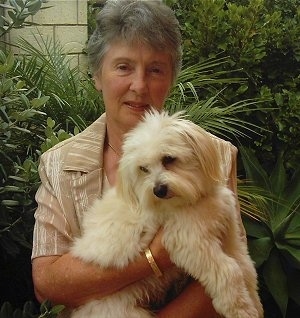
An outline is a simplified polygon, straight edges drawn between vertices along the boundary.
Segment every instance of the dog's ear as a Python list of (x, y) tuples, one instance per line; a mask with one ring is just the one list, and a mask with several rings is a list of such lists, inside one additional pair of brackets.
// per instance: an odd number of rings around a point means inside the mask
[(217, 182), (220, 182), (222, 179), (222, 167), (221, 154), (216, 141), (212, 135), (211, 135), (202, 128), (195, 124), (191, 122), (187, 125), (187, 129), (185, 131), (185, 137), (187, 142), (191, 147), (198, 161), (203, 174), (210, 180)]

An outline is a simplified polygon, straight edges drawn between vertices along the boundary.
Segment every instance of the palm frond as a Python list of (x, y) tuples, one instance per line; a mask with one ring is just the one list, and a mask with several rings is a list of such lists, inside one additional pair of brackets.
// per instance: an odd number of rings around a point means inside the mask
[(262, 110), (261, 101), (257, 100), (242, 100), (228, 105), (222, 97), (226, 89), (232, 84), (239, 85), (244, 85), (245, 78), (233, 77), (235, 70), (231, 71), (214, 71), (215, 68), (220, 69), (221, 66), (229, 61), (227, 58), (214, 58), (195, 65), (184, 68), (180, 74), (176, 85), (173, 89), (166, 103), (166, 109), (171, 113), (179, 111), (185, 111), (192, 121), (214, 134), (228, 139), (246, 137), (250, 134), (255, 134), (265, 129), (242, 119), (242, 115), (254, 111), (258, 109)]
[(18, 44), (21, 49), (25, 53), (19, 61), (15, 71), (27, 84), (33, 87), (37, 87), (42, 93), (51, 97), (49, 102), (45, 105), (45, 112), (52, 118), (58, 122), (64, 122), (73, 117), (72, 122), (81, 122), (80, 130), (85, 127), (99, 116), (104, 110), (103, 104), (91, 78), (86, 74), (82, 73), (78, 67), (71, 67), (70, 60), (59, 43), (54, 41), (50, 38), (45, 39), (40, 35), (33, 35), (35, 39), (35, 43), (33, 44), (23, 38), (19, 39)]
[(240, 206), (241, 213), (246, 215), (257, 220), (262, 221), (267, 224), (270, 224), (270, 216), (267, 211), (268, 211), (268, 206), (274, 199), (271, 194), (264, 189), (260, 187), (255, 185), (251, 182), (247, 180), (242, 180), (238, 179), (238, 195)]

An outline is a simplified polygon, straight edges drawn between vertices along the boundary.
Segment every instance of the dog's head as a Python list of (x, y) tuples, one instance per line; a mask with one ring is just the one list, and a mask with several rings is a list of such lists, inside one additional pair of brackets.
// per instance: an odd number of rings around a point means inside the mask
[(154, 111), (145, 115), (144, 120), (137, 125), (131, 132), (126, 135), (123, 147), (123, 155), (120, 162), (117, 187), (121, 194), (133, 203), (152, 206), (164, 204), (176, 206), (193, 204), (202, 197), (207, 195), (221, 179), (220, 155), (211, 135), (191, 121), (185, 119), (179, 113), (170, 116), (165, 112), (160, 113)]

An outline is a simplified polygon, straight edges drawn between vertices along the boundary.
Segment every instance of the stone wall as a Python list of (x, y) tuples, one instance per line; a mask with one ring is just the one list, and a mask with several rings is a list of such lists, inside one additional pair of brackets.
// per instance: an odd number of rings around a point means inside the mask
[[(20, 35), (32, 44), (37, 45), (34, 35), (39, 39), (41, 35), (45, 39), (50, 38), (60, 43), (63, 48), (63, 51), (71, 57), (72, 65), (79, 65), (81, 69), (86, 69), (86, 55), (82, 53), (85, 47), (88, 35), (87, 32), (87, 0), (48, 0), (43, 3), (42, 8), (49, 7), (41, 10), (29, 20), (40, 25), (36, 26), (30, 26), (20, 29), (12, 29), (7, 37), (7, 41), (13, 44)], [(12, 49), (17, 53), (19, 53), (17, 48)]]

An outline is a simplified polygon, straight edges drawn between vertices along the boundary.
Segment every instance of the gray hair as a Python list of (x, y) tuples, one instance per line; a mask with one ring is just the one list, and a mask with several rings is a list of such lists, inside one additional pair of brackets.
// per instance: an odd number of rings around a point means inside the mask
[(123, 40), (130, 44), (139, 42), (150, 45), (153, 49), (168, 51), (171, 55), (173, 70), (173, 80), (175, 80), (181, 68), (182, 59), (181, 36), (178, 22), (173, 11), (161, 1), (157, 0), (108, 0), (105, 5), (98, 14), (96, 20), (96, 28), (88, 43), (88, 51), (90, 68), (93, 75), (101, 68), (102, 64), (103, 58), (108, 49), (110, 44), (117, 40)]

